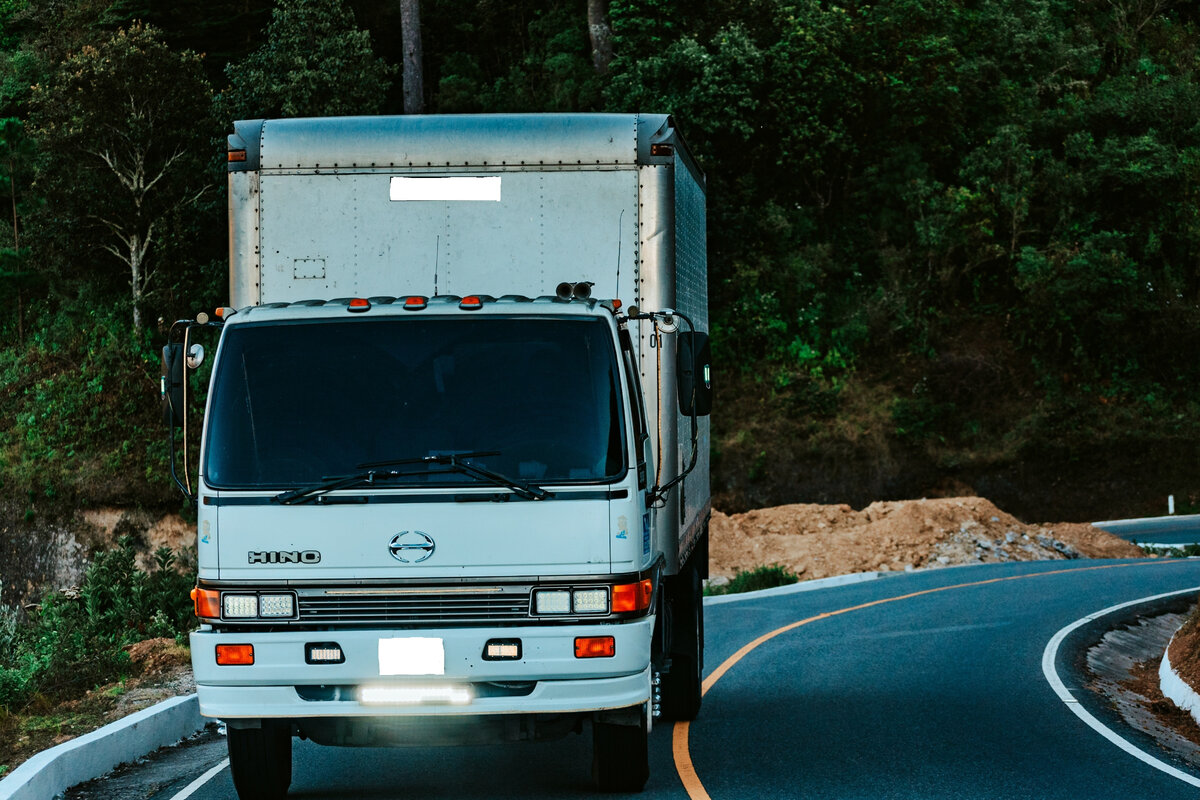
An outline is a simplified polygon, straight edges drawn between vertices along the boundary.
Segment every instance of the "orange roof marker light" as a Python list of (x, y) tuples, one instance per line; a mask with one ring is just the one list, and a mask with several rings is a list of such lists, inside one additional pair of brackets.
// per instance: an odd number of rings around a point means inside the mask
[(470, 295), (462, 298), (459, 304), (459, 307), (464, 310), (477, 310), (483, 307), (483, 303), (482, 298), (477, 295)]
[(231, 163), (238, 162), (245, 162), (247, 159), (247, 154), (245, 150), (231, 150), (227, 152), (227, 161)]
[(409, 296), (404, 299), (403, 308), (406, 310), (422, 310), (426, 308), (428, 304), (428, 298), (424, 296)]
[(364, 312), (370, 310), (371, 306), (369, 300), (362, 298), (354, 298), (349, 301), (348, 308), (349, 312)]

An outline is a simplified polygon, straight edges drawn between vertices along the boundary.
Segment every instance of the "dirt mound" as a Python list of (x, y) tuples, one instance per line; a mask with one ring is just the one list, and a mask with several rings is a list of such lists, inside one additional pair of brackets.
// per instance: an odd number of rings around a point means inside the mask
[(904, 501), (875, 502), (859, 512), (847, 505), (796, 504), (760, 509), (730, 516), (714, 510), (710, 530), (710, 577), (725, 580), (740, 571), (768, 564), (785, 564), (805, 580), (856, 572), (906, 570), (978, 563), (1059, 559), (1082, 557), (1107, 558), (1144, 556), (1142, 550), (1125, 540), (1083, 523), (1025, 524), (979, 496)]

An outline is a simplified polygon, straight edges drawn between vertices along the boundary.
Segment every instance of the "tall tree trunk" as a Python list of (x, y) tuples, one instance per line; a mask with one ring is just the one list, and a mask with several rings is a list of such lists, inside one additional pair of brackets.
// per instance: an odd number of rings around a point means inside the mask
[(613, 57), (612, 34), (607, 19), (607, 0), (588, 0), (587, 5), (588, 29), (591, 42), (593, 63), (595, 71), (601, 75), (606, 75)]
[(135, 234), (131, 239), (129, 264), (131, 271), (132, 298), (133, 310), (132, 318), (135, 333), (141, 333), (141, 318), (140, 305), (142, 297), (142, 252), (139, 247), (139, 237)]
[(423, 91), (423, 62), (420, 20), (420, 0), (400, 0), (403, 56), (403, 101), (405, 114), (420, 114), (424, 112)]
[(18, 219), (15, 186), (16, 181), (15, 166), (15, 159), (9, 159), (10, 190), (12, 213), (14, 251), (19, 251)]

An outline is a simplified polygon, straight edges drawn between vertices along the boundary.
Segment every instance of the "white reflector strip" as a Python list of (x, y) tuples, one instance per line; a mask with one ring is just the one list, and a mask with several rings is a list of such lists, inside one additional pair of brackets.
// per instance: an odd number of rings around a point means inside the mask
[(464, 705), (472, 702), (470, 687), (449, 685), (407, 685), (405, 686), (362, 686), (359, 691), (359, 701), (365, 705), (403, 705), (436, 704)]
[(439, 638), (422, 637), (380, 639), (378, 648), (380, 675), (445, 675), (445, 660), (443, 640)]
[(501, 202), (501, 176), (473, 177), (404, 177), (397, 176), (390, 179), (390, 200), (395, 201), (482, 201)]

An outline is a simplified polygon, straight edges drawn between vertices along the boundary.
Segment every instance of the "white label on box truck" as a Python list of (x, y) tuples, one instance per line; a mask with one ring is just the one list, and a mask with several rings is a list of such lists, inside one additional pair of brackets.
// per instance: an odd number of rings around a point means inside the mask
[(412, 177), (394, 176), (390, 182), (390, 200), (395, 201), (484, 201), (501, 202), (501, 176), (471, 177)]
[(380, 639), (378, 648), (380, 676), (410, 675), (445, 675), (445, 657), (443, 640), (439, 638), (422, 637)]

